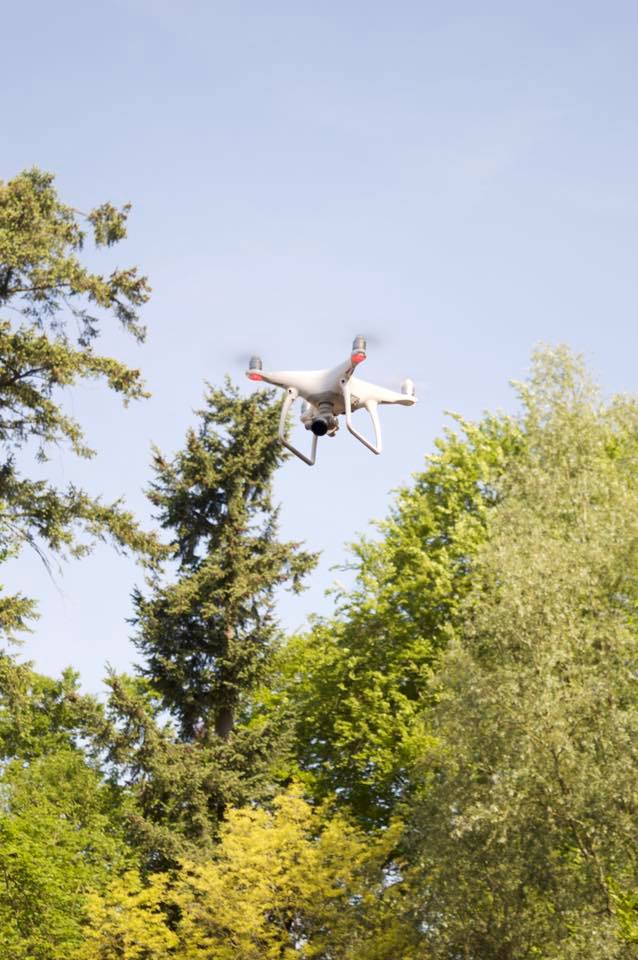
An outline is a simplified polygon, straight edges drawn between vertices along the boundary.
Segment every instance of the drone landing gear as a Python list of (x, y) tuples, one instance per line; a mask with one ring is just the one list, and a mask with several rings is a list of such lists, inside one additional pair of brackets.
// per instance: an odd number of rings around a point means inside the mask
[(346, 425), (349, 432), (373, 453), (378, 454), (382, 453), (381, 430), (378, 414), (378, 403), (373, 400), (366, 401), (363, 405), (369, 413), (374, 428), (375, 436), (375, 440), (374, 444), (369, 440), (354, 427), (352, 423), (352, 401), (350, 379), (341, 378), (340, 384), (344, 399)]
[(288, 413), (292, 405), (298, 396), (298, 390), (295, 388), (287, 388), (282, 407), (279, 428), (279, 438), (283, 446), (293, 453), (308, 465), (314, 465), (316, 458), (318, 435), (313, 433), (313, 436), (310, 457), (307, 456), (291, 444), (286, 437), (286, 430)]

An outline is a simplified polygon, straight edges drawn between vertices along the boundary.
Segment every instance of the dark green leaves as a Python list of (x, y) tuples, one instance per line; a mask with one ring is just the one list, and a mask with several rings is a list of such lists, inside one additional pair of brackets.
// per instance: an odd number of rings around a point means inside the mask
[(73, 317), (79, 327), (79, 342), (85, 347), (98, 335), (100, 318), (95, 309), (113, 312), (126, 328), (141, 340), (145, 330), (138, 321), (137, 309), (148, 300), (149, 288), (146, 279), (139, 276), (135, 268), (114, 271), (108, 276), (93, 273), (82, 264), (78, 256), (86, 239), (86, 223), (91, 225), (96, 246), (112, 245), (125, 237), (129, 205), (118, 211), (108, 202), (85, 216), (59, 200), (53, 185), (53, 176), (33, 168), (6, 183), (0, 183), (0, 307), (8, 303), (29, 322), (68, 336), (68, 318)]
[[(143, 534), (130, 514), (118, 502), (108, 505), (73, 486), (61, 491), (45, 480), (33, 480), (20, 475), (31, 454), (43, 462), (52, 446), (66, 443), (76, 456), (92, 457), (79, 423), (65, 412), (61, 394), (85, 380), (101, 380), (126, 402), (146, 396), (139, 371), (93, 351), (101, 324), (114, 317), (138, 339), (144, 338), (137, 311), (148, 298), (149, 286), (134, 268), (116, 270), (107, 276), (92, 272), (81, 260), (88, 225), (98, 247), (118, 242), (126, 236), (127, 205), (121, 212), (107, 202), (86, 217), (59, 200), (50, 175), (33, 168), (6, 183), (0, 182), (0, 556), (17, 555), (25, 544), (33, 547), (46, 560), (48, 552), (82, 554), (95, 539), (111, 538), (118, 546), (151, 558), (158, 552), (155, 538)], [(0, 615), (0, 628), (8, 634), (21, 627), (30, 610), (22, 597), (5, 599)]]
[(299, 590), (303, 575), (314, 565), (314, 558), (294, 543), (283, 543), (277, 539), (277, 510), (272, 503), (272, 475), (285, 454), (277, 438), (277, 409), (270, 394), (257, 393), (245, 398), (227, 383), (225, 390), (208, 389), (198, 429), (189, 431), (184, 449), (170, 462), (156, 451), (154, 461), (156, 477), (149, 494), (163, 528), (171, 531), (178, 576), (174, 583), (153, 579), (150, 598), (137, 594), (138, 645), (148, 658), (146, 672), (180, 722), (184, 736), (191, 737), (203, 726), (206, 737), (225, 724), (233, 724), (244, 695), (258, 684), (278, 633), (273, 607), (276, 590), (286, 585)]
[[(143, 671), (161, 704), (178, 722), (179, 736), (171, 738), (164, 730), (152, 755), (135, 746), (142, 769), (156, 771), (150, 776), (163, 798), (160, 803), (143, 807), (147, 824), (168, 825), (191, 838), (206, 825), (198, 843), (216, 833), (218, 821), (228, 803), (241, 804), (273, 793), (273, 767), (288, 746), (281, 717), (267, 722), (254, 715), (254, 691), (265, 681), (280, 634), (275, 612), (276, 591), (286, 587), (297, 590), (316, 559), (295, 543), (278, 539), (278, 512), (272, 501), (272, 476), (286, 454), (277, 438), (278, 406), (269, 392), (243, 397), (227, 382), (224, 389), (208, 388), (197, 428), (189, 430), (184, 447), (170, 460), (155, 450), (154, 461), (155, 478), (149, 494), (162, 527), (172, 535), (171, 563), (165, 576), (157, 573), (149, 579), (147, 594), (135, 594), (137, 635), (135, 641), (145, 658)], [(120, 718), (128, 725), (133, 715), (131, 702), (120, 704)], [(174, 767), (166, 767), (170, 755)]]

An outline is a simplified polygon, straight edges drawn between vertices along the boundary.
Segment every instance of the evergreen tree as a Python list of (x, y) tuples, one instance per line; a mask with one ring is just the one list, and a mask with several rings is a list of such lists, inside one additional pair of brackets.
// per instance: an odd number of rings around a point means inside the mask
[(277, 438), (277, 409), (271, 393), (258, 392), (244, 399), (227, 381), (225, 389), (208, 389), (198, 429), (188, 431), (184, 448), (170, 461), (155, 449), (153, 466), (156, 478), (148, 494), (163, 529), (171, 531), (177, 578), (169, 584), (154, 576), (149, 597), (136, 593), (137, 646), (146, 656), (145, 674), (162, 696), (165, 707), (178, 719), (183, 739), (208, 741), (213, 736), (225, 738), (232, 732), (246, 696), (262, 678), (279, 631), (273, 610), (276, 590), (286, 584), (298, 592), (304, 576), (314, 566), (315, 558), (296, 543), (278, 540), (278, 510), (272, 503), (272, 479), (285, 454)]
[[(63, 491), (46, 481), (22, 476), (17, 464), (24, 469), (29, 453), (44, 461), (50, 446), (67, 443), (75, 454), (87, 458), (94, 452), (86, 445), (80, 424), (62, 410), (61, 393), (81, 380), (100, 379), (127, 401), (145, 396), (139, 372), (93, 350), (103, 321), (113, 317), (139, 341), (145, 336), (137, 312), (148, 298), (149, 286), (134, 268), (114, 270), (107, 277), (90, 271), (79, 258), (89, 232), (97, 248), (113, 245), (125, 237), (128, 206), (119, 211), (108, 202), (84, 215), (59, 200), (50, 175), (33, 168), (8, 182), (0, 181), (0, 560), (17, 555), (26, 543), (45, 556), (48, 551), (82, 555), (96, 538), (111, 537), (118, 546), (153, 554), (155, 541), (141, 533), (131, 514), (122, 509), (121, 503), (105, 504), (72, 485)], [(34, 612), (34, 602), (21, 595), (0, 599), (0, 631), (12, 636)]]
[[(269, 772), (282, 748), (281, 729), (274, 723), (266, 724), (251, 712), (251, 693), (265, 680), (279, 633), (274, 607), (279, 588), (301, 589), (303, 576), (312, 569), (316, 559), (297, 544), (278, 539), (278, 511), (272, 500), (273, 476), (285, 453), (277, 438), (278, 409), (270, 393), (259, 392), (244, 398), (228, 381), (223, 389), (208, 388), (197, 428), (188, 431), (184, 448), (171, 461), (155, 450), (153, 467), (156, 475), (149, 494), (163, 528), (173, 534), (171, 566), (150, 576), (148, 594), (135, 593), (137, 634), (135, 642), (146, 658), (142, 673), (159, 698), (157, 707), (168, 711), (178, 724), (177, 736), (163, 727), (160, 752), (148, 751), (147, 719), (150, 713), (128, 684), (120, 689), (118, 711), (130, 730), (130, 763), (159, 764), (165, 772), (154, 784), (163, 784), (158, 798), (147, 785), (143, 816), (152, 822), (169, 825), (185, 804), (173, 802), (177, 792), (190, 797), (191, 815), (178, 818), (187, 834), (201, 846), (205, 841), (206, 822), (212, 832), (227, 803), (240, 804), (268, 789)], [(167, 754), (173, 755), (173, 770), (166, 766)]]

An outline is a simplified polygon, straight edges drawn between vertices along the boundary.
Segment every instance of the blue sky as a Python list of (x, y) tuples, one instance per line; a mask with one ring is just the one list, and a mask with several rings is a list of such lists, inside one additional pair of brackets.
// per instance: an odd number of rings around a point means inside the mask
[[(143, 369), (153, 398), (124, 412), (101, 388), (82, 388), (68, 402), (100, 454), (86, 465), (59, 451), (47, 467), (50, 475), (126, 501), (145, 518), (151, 442), (169, 453), (178, 447), (200, 401), (204, 381), (219, 382), (227, 370), (241, 378), (236, 355), (260, 350), (267, 366), (323, 366), (339, 361), (358, 331), (380, 334), (384, 344), (371, 350), (364, 377), (395, 384), (408, 375), (420, 382), (418, 407), (383, 410), (385, 452), (377, 459), (342, 432), (321, 444), (316, 468), (289, 461), (277, 479), (284, 534), (323, 552), (321, 565), (305, 596), (281, 599), (281, 617), (289, 630), (300, 626), (308, 612), (330, 609), (322, 593), (336, 574), (329, 568), (345, 559), (344, 544), (388, 511), (390, 491), (418, 470), (451, 409), (475, 418), (485, 409), (514, 406), (508, 379), (523, 377), (536, 342), (566, 342), (583, 354), (606, 391), (633, 391), (636, 386), (638, 218), (638, 128), (636, 117), (638, 6), (629, 3), (279, 2), (71, 2), (8, 4), (3, 11), (2, 180), (33, 164), (54, 172), (63, 199), (84, 210), (106, 199), (133, 203), (128, 240), (100, 263), (140, 264), (155, 292), (145, 312), (149, 341), (141, 348), (107, 326), (101, 347)], [(142, 576), (128, 561), (101, 547), (91, 559), (65, 565), (54, 580), (27, 554), (6, 570), (5, 584), (39, 597), (42, 616), (21, 652), (48, 673), (73, 663), (89, 689), (98, 690), (106, 660), (123, 669), (135, 656), (129, 637), (130, 590)]]

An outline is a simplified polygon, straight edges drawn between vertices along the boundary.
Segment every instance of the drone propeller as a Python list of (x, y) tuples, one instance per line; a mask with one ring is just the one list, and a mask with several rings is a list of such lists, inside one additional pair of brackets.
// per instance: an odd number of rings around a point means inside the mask
[(363, 334), (364, 338), (369, 346), (377, 348), (383, 347), (384, 343), (384, 338), (377, 333), (369, 330)]
[(266, 348), (262, 353), (261, 344), (250, 344), (247, 349), (235, 350), (224, 354), (226, 361), (244, 369), (247, 369), (251, 357), (256, 356), (263, 356), (269, 352)]
[[(380, 373), (370, 371), (370, 378), (380, 386), (393, 391), (397, 391), (405, 394), (409, 396), (416, 396), (427, 391), (428, 386), (425, 380), (405, 376), (406, 371), (393, 370), (389, 371), (381, 368)], [(368, 380), (368, 374), (362, 370), (360, 375), (364, 380)], [(357, 377), (360, 373), (357, 371)]]
[[(260, 354), (256, 352), (249, 354), (242, 351), (241, 353), (235, 352), (233, 358), (237, 365), (242, 365), (250, 371), (258, 372), (264, 368)], [(354, 365), (360, 363), (366, 359), (366, 355), (367, 346), (370, 341), (368, 337), (358, 333), (353, 340), (351, 354)], [(253, 379), (257, 380), (262, 378), (257, 376), (251, 377), (249, 372), (249, 379)], [(372, 343), (376, 342), (376, 338), (372, 337)]]

